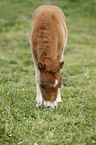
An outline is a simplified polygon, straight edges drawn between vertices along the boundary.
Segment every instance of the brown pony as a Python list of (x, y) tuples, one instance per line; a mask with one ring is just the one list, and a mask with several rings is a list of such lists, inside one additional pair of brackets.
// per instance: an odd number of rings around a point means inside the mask
[(62, 11), (59, 7), (50, 5), (44, 5), (37, 8), (32, 17), (32, 21), (30, 29), (30, 42), (32, 49), (32, 53), (35, 67), (36, 71), (36, 75), (37, 91), (37, 98), (36, 96), (37, 106), (42, 104), (42, 99), (44, 99), (44, 105), (47, 107), (53, 107), (57, 106), (57, 102), (62, 102), (59, 88), (62, 82), (62, 77), (60, 71), (62, 69), (64, 62), (62, 61), (63, 59), (63, 54), (64, 50), (67, 40), (67, 29), (65, 21), (65, 17)]

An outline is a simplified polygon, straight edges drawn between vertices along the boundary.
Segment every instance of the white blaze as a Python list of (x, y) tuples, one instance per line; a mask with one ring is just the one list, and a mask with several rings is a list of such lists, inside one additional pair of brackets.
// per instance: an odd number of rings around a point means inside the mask
[(58, 80), (55, 80), (54, 88), (55, 87), (58, 85)]

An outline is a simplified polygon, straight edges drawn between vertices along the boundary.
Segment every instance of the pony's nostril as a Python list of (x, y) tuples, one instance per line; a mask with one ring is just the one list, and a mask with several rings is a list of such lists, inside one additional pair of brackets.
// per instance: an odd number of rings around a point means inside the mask
[(40, 83), (41, 88), (45, 89), (45, 86), (41, 84)]
[(51, 107), (52, 106), (48, 106), (46, 107), (50, 109)]
[(57, 106), (54, 106), (54, 109), (57, 109)]

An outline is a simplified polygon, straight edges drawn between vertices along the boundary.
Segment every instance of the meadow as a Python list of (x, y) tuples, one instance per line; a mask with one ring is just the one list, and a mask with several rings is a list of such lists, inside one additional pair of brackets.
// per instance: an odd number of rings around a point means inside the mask
[[(42, 145), (91, 145), (96, 144), (96, 0), (41, 0), (0, 0), (0, 145)], [(58, 109), (51, 109), (45, 108), (43, 103), (40, 108), (36, 108), (36, 101), (35, 103), (36, 93), (35, 71), (32, 58), (31, 49), (29, 42), (29, 30), (31, 22), (32, 15), (35, 9), (39, 6), (44, 4), (51, 4), (59, 6), (65, 14), (68, 32), (68, 39), (66, 47), (64, 54), (64, 62), (65, 62), (62, 73), (63, 79), (63, 83), (60, 88), (62, 100), (62, 103), (58, 103)]]

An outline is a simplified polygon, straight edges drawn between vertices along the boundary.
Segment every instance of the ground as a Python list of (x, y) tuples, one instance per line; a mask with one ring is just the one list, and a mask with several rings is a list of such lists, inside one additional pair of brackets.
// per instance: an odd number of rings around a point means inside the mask
[[(13, 145), (18, 144), (27, 145), (46, 145), (87, 145), (96, 144), (96, 0), (64, 0), (58, 1), (53, 0), (49, 1), (39, 0), (0, 0), (0, 145), (7, 144)], [(68, 31), (68, 39), (66, 48), (64, 54), (64, 62), (65, 62), (62, 73), (63, 79), (63, 83), (60, 89), (61, 91), (62, 103), (59, 103), (57, 109), (46, 109), (43, 104), (37, 110), (35, 100), (36, 96), (36, 92), (35, 71), (31, 53), (31, 48), (29, 42), (29, 30), (31, 22), (31, 18), (33, 13), (36, 8), (43, 4), (53, 4), (58, 6), (62, 9), (65, 14)]]

